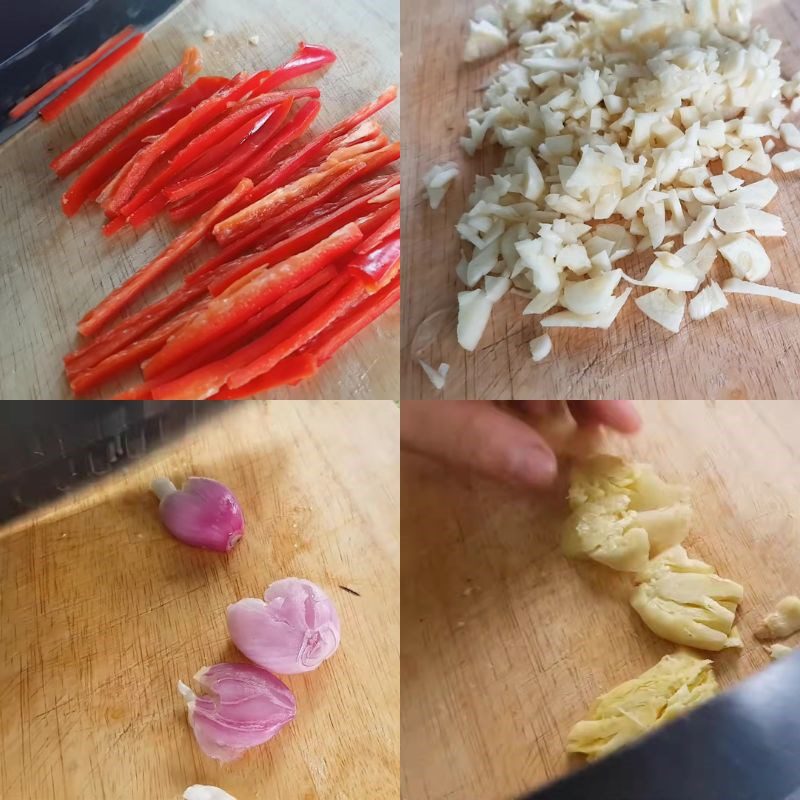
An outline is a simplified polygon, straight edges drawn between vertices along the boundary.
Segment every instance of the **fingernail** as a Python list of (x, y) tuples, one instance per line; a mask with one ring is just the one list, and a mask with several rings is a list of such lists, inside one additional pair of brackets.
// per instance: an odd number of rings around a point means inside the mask
[(547, 487), (555, 480), (557, 472), (557, 462), (554, 454), (548, 448), (535, 446), (521, 448), (517, 450), (510, 464), (512, 479), (526, 486), (533, 487)]

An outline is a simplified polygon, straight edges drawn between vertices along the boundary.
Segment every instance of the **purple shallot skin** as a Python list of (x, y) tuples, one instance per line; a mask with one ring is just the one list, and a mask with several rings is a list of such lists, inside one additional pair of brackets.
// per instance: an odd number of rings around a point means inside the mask
[(229, 552), (244, 535), (244, 516), (238, 501), (228, 487), (216, 480), (200, 477), (189, 477), (180, 491), (167, 478), (158, 478), (151, 483), (151, 489), (160, 498), (159, 514), (162, 521), (174, 537), (189, 545), (221, 552)]

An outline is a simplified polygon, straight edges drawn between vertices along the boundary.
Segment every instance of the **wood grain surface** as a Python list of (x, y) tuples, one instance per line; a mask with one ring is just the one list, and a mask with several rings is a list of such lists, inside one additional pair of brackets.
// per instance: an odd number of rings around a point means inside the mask
[[(196, 782), (220, 786), (240, 800), (397, 798), (399, 789), (399, 502), (398, 409), (392, 402), (251, 402), (226, 412), (171, 449), (160, 451), (128, 472), (119, 472), (78, 497), (0, 531), (0, 796), (5, 800), (178, 800), (187, 786)], [(243, 659), (228, 639), (225, 606), (242, 597), (259, 596), (271, 581), (292, 575), (313, 579), (329, 592), (342, 621), (342, 643), (336, 654), (312, 673), (283, 678), (297, 697), (298, 717), (273, 740), (224, 766), (203, 755), (195, 743), (175, 682), (189, 679), (203, 665)], [(173, 540), (158, 521), (156, 500), (148, 489), (150, 479), (167, 473), (176, 482), (190, 475), (210, 475), (228, 484), (237, 496), (246, 514), (246, 537), (229, 556), (193, 549)]]
[[(190, 0), (150, 31), (139, 49), (96, 84), (89, 93), (52, 124), (35, 122), (0, 148), (0, 399), (58, 399), (71, 397), (62, 372), (61, 358), (79, 341), (75, 326), (84, 313), (155, 255), (182, 229), (162, 218), (140, 235), (128, 230), (108, 240), (101, 234), (102, 212), (93, 207), (68, 220), (60, 210), (60, 197), (68, 183), (59, 181), (47, 166), (51, 158), (180, 60), (184, 47), (195, 44), (202, 50), (205, 75), (231, 75), (241, 70), (252, 71), (278, 64), (291, 55), (299, 40), (329, 45), (339, 59), (327, 72), (291, 85), (319, 85), (323, 107), (309, 135), (316, 134), (363, 105), (399, 79), (399, 0), (342, 0), (334, 4), (318, 0)], [(293, 389), (277, 389), (271, 397), (396, 399), (399, 395), (399, 311), (396, 307), (349, 344), (314, 378)], [(179, 276), (203, 260), (196, 252), (146, 299), (156, 299), (179, 283)], [(399, 105), (397, 101), (377, 116), (390, 137), (399, 133)], [(137, 373), (132, 370), (126, 380), (109, 385), (106, 397), (133, 383)], [(209, 27), (217, 34), (208, 42), (201, 35)], [(260, 38), (257, 47), (247, 42), (254, 34)]]
[[(676, 648), (649, 631), (628, 604), (631, 578), (592, 563), (567, 560), (560, 552), (560, 529), (566, 514), (566, 479), (551, 494), (528, 495), (479, 480), (447, 475), (434, 464), (402, 454), (402, 634), (401, 657), (403, 795), (410, 800), (460, 800), (508, 798), (567, 771), (566, 735), (600, 694), (637, 675)], [(769, 659), (752, 632), (782, 596), (800, 591), (800, 406), (797, 402), (653, 401), (638, 404), (645, 420), (642, 432), (634, 438), (609, 437), (601, 449), (651, 462), (664, 478), (685, 481), (691, 486), (695, 519), (686, 548), (746, 588), (737, 618), (745, 649), (710, 655), (721, 684), (726, 687), (765, 666)], [(800, 641), (798, 634), (786, 642), (795, 647)]]
[[(403, 320), (401, 362), (402, 396), (410, 398), (513, 399), (552, 398), (795, 398), (800, 392), (796, 366), (800, 358), (800, 308), (755, 297), (732, 296), (729, 310), (697, 323), (687, 321), (675, 336), (648, 319), (629, 301), (609, 331), (552, 329), (553, 354), (541, 363), (532, 363), (528, 343), (542, 332), (537, 317), (522, 317), (526, 299), (508, 294), (498, 305), (475, 353), (462, 351), (455, 338), (456, 293), (463, 288), (453, 272), (460, 257), (460, 241), (454, 227), (465, 208), (475, 174), (489, 175), (500, 160), (495, 148), (479, 152), (475, 159), (467, 158), (458, 144), (467, 110), (481, 104), (481, 88), (509, 54), (486, 63), (466, 65), (462, 60), (467, 20), (478, 3), (459, 0), (403, 0), (401, 42), (402, 46), (404, 210), (403, 214), (404, 256)], [(800, 178), (774, 170), (771, 176), (781, 187), (769, 210), (784, 217), (787, 238), (763, 240), (774, 268), (765, 283), (800, 291)], [(757, 16), (784, 44), (780, 54), (786, 77), (800, 69), (800, 13), (796, 0), (764, 0)], [(422, 192), (421, 179), (433, 163), (456, 160), (462, 172), (439, 209), (433, 212)], [(446, 361), (451, 367), (443, 393), (437, 392), (415, 362), (418, 355), (435, 366)], [(642, 276), (652, 257), (644, 254), (619, 262), (631, 274)], [(419, 325), (433, 313), (440, 313), (413, 342)], [(716, 272), (727, 276), (718, 262)]]

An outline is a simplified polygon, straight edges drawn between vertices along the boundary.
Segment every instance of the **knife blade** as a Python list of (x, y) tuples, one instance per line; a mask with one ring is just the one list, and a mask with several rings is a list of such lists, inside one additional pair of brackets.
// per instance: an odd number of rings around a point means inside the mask
[[(179, 0), (54, 0), (26, 0), (25, 4), (16, 4), (0, 37), (0, 143), (36, 119), (38, 107), (16, 121), (10, 119), (7, 114), (14, 105), (70, 65), (85, 57), (129, 24), (140, 30), (150, 28), (175, 7)], [(82, 71), (44, 102), (48, 101), (65, 90), (81, 77)]]
[(0, 404), (0, 525), (122, 467), (151, 452), (155, 448), (175, 440), (193, 428), (195, 424), (228, 407), (228, 403), (165, 401), (82, 401), (69, 403), (57, 401), (6, 401)]

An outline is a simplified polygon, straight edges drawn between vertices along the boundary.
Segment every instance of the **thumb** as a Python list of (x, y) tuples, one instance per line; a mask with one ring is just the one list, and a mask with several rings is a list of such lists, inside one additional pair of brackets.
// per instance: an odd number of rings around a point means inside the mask
[(520, 419), (505, 412), (491, 402), (479, 401), (404, 401), (401, 406), (401, 440), (404, 448), (430, 456), (455, 468), (468, 469), (505, 482), (535, 488), (549, 486), (556, 477), (557, 465), (555, 455), (536, 431)]

